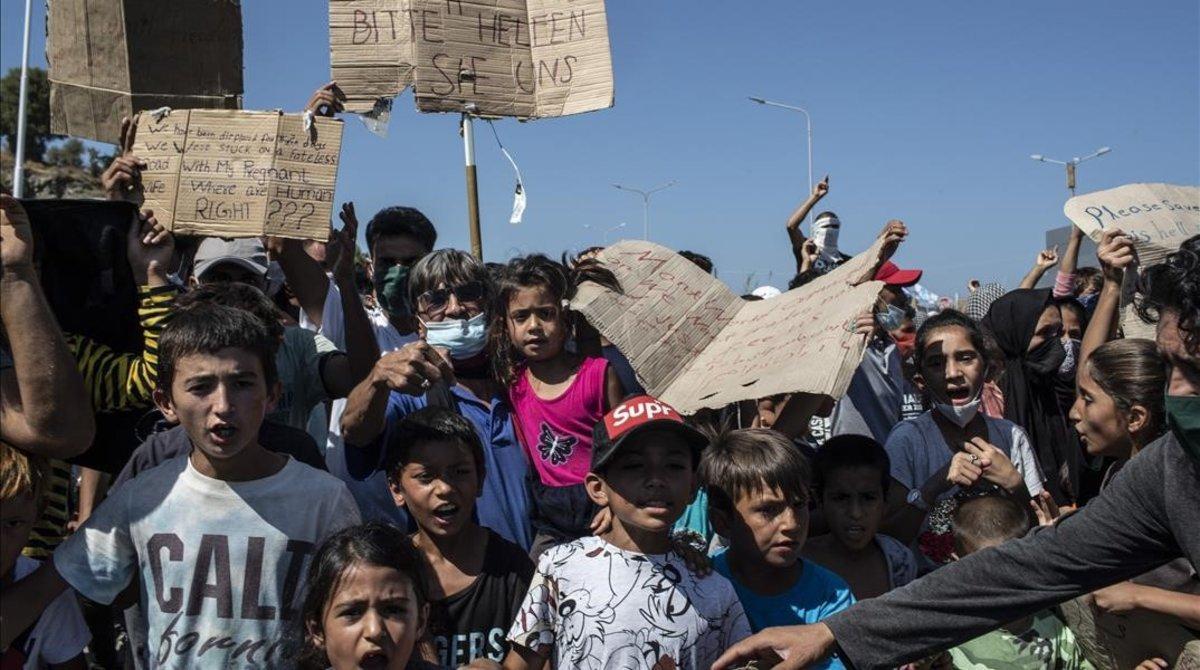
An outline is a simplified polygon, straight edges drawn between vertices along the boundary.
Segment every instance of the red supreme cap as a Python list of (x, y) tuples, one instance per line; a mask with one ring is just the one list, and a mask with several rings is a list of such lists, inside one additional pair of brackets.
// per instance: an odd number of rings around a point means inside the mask
[(708, 445), (708, 440), (698, 430), (687, 424), (677, 410), (662, 401), (647, 395), (640, 395), (626, 399), (610, 411), (594, 428), (591, 467), (594, 472), (611, 460), (622, 444), (632, 436), (650, 428), (673, 431), (680, 435), (697, 451)]

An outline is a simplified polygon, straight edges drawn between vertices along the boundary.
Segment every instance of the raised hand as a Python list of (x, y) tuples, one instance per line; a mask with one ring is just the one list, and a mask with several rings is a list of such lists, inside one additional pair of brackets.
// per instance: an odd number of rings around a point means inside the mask
[(818, 201), (827, 195), (829, 190), (829, 175), (826, 175), (822, 181), (817, 183), (813, 188), (811, 195), (813, 202)]
[(1059, 507), (1051, 494), (1046, 491), (1042, 491), (1039, 495), (1035, 496), (1031, 499), (1030, 503), (1038, 522), (1038, 526), (1049, 526), (1054, 524), (1061, 516), (1061, 511)]
[(888, 222), (880, 233), (879, 237), (883, 239), (883, 244), (880, 255), (881, 262), (889, 260), (908, 235), (908, 230), (906, 226), (902, 221), (893, 219)]
[(143, 210), (131, 225), (127, 235), (127, 256), (137, 285), (165, 286), (167, 282), (167, 273), (174, 260), (174, 237), (165, 227), (158, 223), (153, 210)]
[(1121, 283), (1124, 272), (1129, 266), (1137, 261), (1137, 254), (1132, 239), (1119, 229), (1108, 229), (1103, 235), (1097, 251), (1097, 255), (1102, 267), (1106, 279)]
[(1035, 259), (1035, 266), (1044, 270), (1048, 269), (1058, 263), (1059, 257), (1057, 244), (1053, 247), (1041, 251)]
[(135, 120), (125, 116), (122, 120), (117, 156), (101, 175), (101, 183), (108, 200), (128, 200), (140, 202), (141, 172), (146, 166), (145, 162), (133, 154), (133, 150), (137, 127)]
[(332, 117), (337, 113), (344, 111), (344, 103), (346, 96), (333, 80), (314, 92), (305, 107), (305, 111), (311, 111), (320, 116)]
[(1024, 481), (1020, 473), (1005, 453), (982, 437), (976, 437), (964, 444), (963, 454), (976, 457), (978, 464), (983, 465), (982, 477), (1010, 492), (1016, 491)]
[(816, 260), (819, 255), (819, 249), (812, 238), (805, 240), (801, 248), (801, 272), (811, 269)]
[(0, 195), (0, 266), (5, 274), (19, 270), (31, 270), (33, 266), (33, 252), (34, 248), (31, 224), (27, 213), (22, 204), (10, 194), (4, 193)]
[(338, 243), (338, 254), (333, 269), (335, 280), (344, 285), (352, 284), (354, 280), (355, 266), (355, 252), (357, 248), (358, 223), (353, 202), (348, 202), (343, 204), (339, 217), (343, 223), (343, 228), (339, 231), (333, 231), (332, 236)]

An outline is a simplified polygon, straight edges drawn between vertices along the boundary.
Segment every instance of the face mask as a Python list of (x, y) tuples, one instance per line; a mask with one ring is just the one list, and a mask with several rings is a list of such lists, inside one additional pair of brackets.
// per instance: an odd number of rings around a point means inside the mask
[(389, 317), (397, 318), (410, 316), (412, 312), (408, 297), (408, 288), (409, 266), (397, 264), (386, 268), (376, 267), (372, 278), (380, 305)]
[(812, 239), (821, 252), (822, 256), (833, 257), (838, 254), (838, 238), (840, 227), (840, 221), (835, 217), (826, 217), (818, 220), (812, 224)]
[(1098, 293), (1092, 293), (1094, 294), (1082, 295), (1077, 298), (1078, 302), (1083, 306), (1090, 316), (1094, 311), (1099, 295)]
[(899, 353), (902, 360), (907, 360), (911, 358), (915, 352), (916, 338), (916, 334), (912, 332), (901, 332), (890, 334), (896, 345)]
[(889, 332), (899, 330), (903, 325), (904, 316), (906, 311), (891, 304), (887, 304), (884, 311), (875, 313), (875, 317), (876, 321), (880, 327)]
[(1065, 357), (1057, 370), (1061, 379), (1074, 379), (1076, 371), (1078, 355), (1081, 347), (1081, 340), (1071, 338), (1064, 345)]
[(982, 400), (980, 392), (975, 399), (964, 405), (956, 405), (935, 401), (934, 406), (943, 416), (951, 421), (961, 428), (971, 422), (978, 412)]
[(1200, 466), (1200, 396), (1188, 396), (1166, 395), (1164, 401), (1165, 412), (1169, 428), (1186, 452), (1196, 464)]
[(1025, 365), (1034, 373), (1041, 376), (1048, 376), (1058, 371), (1066, 356), (1066, 352), (1060, 339), (1052, 338), (1044, 342), (1034, 349), (1026, 354)]
[(426, 330), (426, 341), (430, 346), (447, 348), (452, 359), (459, 360), (469, 359), (482, 351), (487, 343), (487, 327), (485, 314), (481, 313), (467, 320), (449, 319), (437, 322), (422, 322)]

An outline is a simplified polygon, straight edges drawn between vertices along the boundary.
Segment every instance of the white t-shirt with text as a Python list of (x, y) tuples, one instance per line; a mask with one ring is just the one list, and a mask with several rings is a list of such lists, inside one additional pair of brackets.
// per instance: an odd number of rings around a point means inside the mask
[(202, 475), (193, 468), (188, 455), (164, 462), (114, 490), (79, 531), (66, 540), (54, 553), (54, 565), (61, 576), (85, 597), (107, 605), (136, 577), (140, 579), (140, 605), (148, 620), (148, 649), (152, 668), (242, 668), (287, 667), (284, 638), (302, 603), (306, 565), (322, 542), (333, 533), (359, 522), (359, 513), (344, 485), (333, 477), (290, 458), (282, 469), (269, 477), (243, 482), (227, 482)]

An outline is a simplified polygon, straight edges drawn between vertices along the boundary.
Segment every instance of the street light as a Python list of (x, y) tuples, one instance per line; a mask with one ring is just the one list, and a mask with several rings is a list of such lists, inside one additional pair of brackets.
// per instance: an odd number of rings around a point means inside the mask
[(622, 222), (616, 226), (605, 231), (603, 235), (603, 242), (605, 247), (609, 246), (608, 245), (608, 237), (611, 233), (626, 227), (628, 223)]
[(648, 190), (643, 190), (618, 184), (612, 184), (613, 188), (634, 193), (642, 197), (644, 205), (644, 239), (649, 241), (649, 220), (648, 216), (650, 197), (655, 193), (671, 187), (678, 183), (675, 179)]
[[(796, 106), (776, 102), (764, 99), (759, 97), (749, 96), (749, 100), (761, 105), (771, 106), (798, 112), (804, 114), (807, 128), (808, 170), (808, 184), (809, 194), (812, 194), (813, 184), (812, 137), (812, 130), (811, 117), (806, 109)], [(811, 226), (812, 221), (812, 214), (810, 210), (808, 217)]]
[(1063, 161), (1050, 158), (1040, 154), (1033, 154), (1029, 157), (1036, 161), (1062, 165), (1066, 167), (1067, 181), (1067, 186), (1073, 198), (1075, 194), (1076, 182), (1076, 167), (1083, 162), (1106, 154), (1111, 152), (1111, 147), (1105, 146), (1088, 155), (1083, 157), (1075, 157), (1068, 161)]

